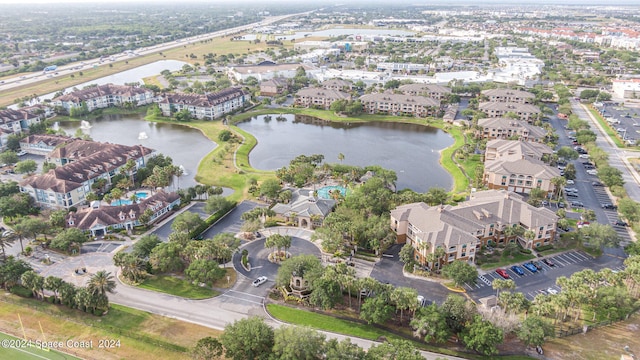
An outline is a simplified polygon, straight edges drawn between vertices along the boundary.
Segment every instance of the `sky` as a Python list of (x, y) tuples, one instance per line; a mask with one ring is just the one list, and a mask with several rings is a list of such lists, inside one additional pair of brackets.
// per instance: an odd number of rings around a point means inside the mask
[[(538, 0), (433, 0), (429, 1), (419, 0), (395, 0), (394, 3), (399, 3), (427, 5), (461, 5), (466, 4), (482, 6), (484, 4), (554, 4), (589, 5), (640, 5), (639, 0)], [(151, 2), (155, 3), (162, 2), (170, 2), (175, 4), (175, 0), (0, 0), (0, 4), (30, 4), (39, 3), (44, 4), (67, 3), (130, 3)], [(356, 1), (346, 0), (313, 0), (319, 4), (343, 4), (367, 2), (368, 3), (376, 2), (376, 0), (370, 1), (360, 0)], [(182, 0), (185, 2), (196, 2), (213, 4), (218, 3), (228, 4), (229, 0)], [(269, 0), (269, 4), (296, 2), (300, 0)], [(234, 0), (234, 2), (245, 4), (259, 2), (259, 0)], [(388, 1), (377, 1), (383, 3), (388, 3)]]

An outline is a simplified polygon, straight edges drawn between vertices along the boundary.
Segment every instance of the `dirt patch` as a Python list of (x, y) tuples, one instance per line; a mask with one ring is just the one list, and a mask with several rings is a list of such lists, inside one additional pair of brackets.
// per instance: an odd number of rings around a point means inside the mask
[[(609, 326), (598, 328), (582, 334), (551, 340), (544, 347), (546, 357), (550, 359), (559, 360), (615, 360), (620, 359), (622, 354), (630, 354), (640, 355), (640, 338), (636, 335), (640, 327), (640, 314), (636, 313), (626, 321), (616, 323)], [(628, 351), (624, 350), (628, 346)]]

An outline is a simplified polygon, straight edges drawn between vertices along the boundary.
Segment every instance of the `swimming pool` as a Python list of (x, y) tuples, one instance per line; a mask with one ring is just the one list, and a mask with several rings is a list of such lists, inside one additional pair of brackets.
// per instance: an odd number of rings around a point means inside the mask
[[(120, 199), (110, 203), (110, 205), (115, 206), (131, 205), (133, 202), (129, 199)], [(138, 202), (142, 199), (148, 198), (149, 194), (148, 192), (136, 192), (135, 195), (138, 199), (137, 203)]]
[(343, 186), (326, 186), (317, 190), (318, 196), (325, 199), (332, 199), (331, 192), (336, 190), (340, 191), (341, 195), (344, 197), (347, 193), (347, 189)]

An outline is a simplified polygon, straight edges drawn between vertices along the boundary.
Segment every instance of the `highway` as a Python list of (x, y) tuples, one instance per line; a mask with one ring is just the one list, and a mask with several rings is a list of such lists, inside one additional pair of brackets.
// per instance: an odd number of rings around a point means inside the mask
[(59, 66), (56, 70), (45, 72), (22, 73), (10, 78), (4, 78), (0, 84), (0, 92), (26, 85), (34, 84), (49, 79), (68, 76), (79, 72), (88, 69), (106, 66), (113, 63), (137, 57), (165, 51), (199, 41), (207, 40), (239, 33), (275, 23), (291, 17), (295, 17), (312, 13), (310, 12), (270, 17), (261, 21), (211, 33), (194, 36), (148, 47), (140, 48), (136, 50), (112, 55), (107, 57), (91, 59)]

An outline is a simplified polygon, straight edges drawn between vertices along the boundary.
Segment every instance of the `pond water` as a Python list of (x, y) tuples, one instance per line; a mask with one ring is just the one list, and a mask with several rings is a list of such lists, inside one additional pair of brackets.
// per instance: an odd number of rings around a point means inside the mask
[(139, 144), (154, 149), (163, 154), (172, 158), (174, 164), (182, 166), (185, 174), (179, 180), (180, 189), (196, 185), (195, 177), (200, 160), (217, 146), (207, 138), (199, 130), (179, 125), (149, 122), (143, 120), (144, 115), (140, 115), (104, 115), (98, 119), (80, 122), (59, 122), (58, 127), (72, 136), (80, 128), (94, 140), (102, 142), (108, 142), (129, 145), (135, 145)]
[(421, 125), (386, 122), (356, 123), (332, 123), (310, 117), (290, 114), (272, 114), (270, 120), (265, 120), (265, 116), (258, 116), (237, 125), (258, 139), (258, 145), (250, 152), (250, 163), (255, 168), (263, 170), (274, 170), (288, 165), (291, 160), (299, 155), (323, 154), (327, 163), (338, 163), (338, 154), (344, 154), (344, 163), (359, 166), (378, 165), (384, 168), (394, 170), (398, 177), (397, 186), (398, 190), (409, 188), (419, 192), (425, 192), (431, 187), (441, 187), (447, 189), (452, 188), (452, 178), (439, 164), (439, 151), (453, 144), (453, 139), (442, 130)]

